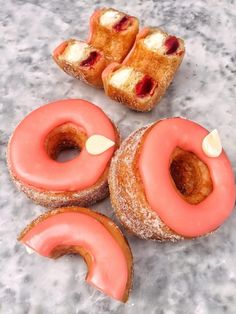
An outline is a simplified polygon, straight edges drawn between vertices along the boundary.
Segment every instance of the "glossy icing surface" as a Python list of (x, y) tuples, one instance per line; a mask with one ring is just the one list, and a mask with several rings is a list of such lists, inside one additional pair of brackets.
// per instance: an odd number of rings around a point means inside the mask
[(121, 300), (125, 291), (128, 278), (128, 273), (127, 262), (122, 250), (115, 239), (103, 225), (94, 218), (83, 213), (70, 212), (66, 212), (50, 216), (37, 224), (28, 231), (20, 241), (43, 256), (50, 257), (53, 250), (58, 247), (77, 246), (84, 248), (90, 255), (92, 262), (87, 273), (86, 281), (116, 299)]
[(49, 132), (58, 126), (62, 125), (69, 122), (80, 128), (84, 129), (88, 137), (95, 134), (102, 135), (115, 142), (116, 138), (114, 129), (112, 123), (102, 110), (93, 104), (83, 100), (71, 99), (73, 100), (63, 100), (48, 104), (37, 109), (32, 112), (19, 124), (14, 132), (9, 145), (9, 158), (10, 166), (14, 176), (26, 184), (43, 190), (60, 191), (79, 191), (95, 184), (103, 173), (114, 152), (114, 147), (110, 148), (100, 155), (90, 155), (84, 147), (77, 157), (64, 163), (57, 162), (49, 157), (44, 146), (45, 139)]
[[(165, 224), (177, 233), (186, 237), (191, 237), (203, 235), (214, 230), (222, 224), (230, 214), (234, 206), (235, 200), (235, 189), (233, 172), (229, 161), (224, 151), (216, 158), (207, 157), (202, 150), (202, 142), (204, 138), (209, 132), (199, 125), (191, 121), (180, 118), (171, 118), (157, 122), (146, 137), (142, 147), (139, 160), (138, 165), (146, 196), (152, 209), (157, 212)], [(169, 170), (170, 157), (173, 151), (177, 146), (184, 150), (192, 152), (208, 166), (213, 184), (213, 192), (204, 200), (196, 205), (191, 205), (182, 199), (175, 190), (172, 183)]]

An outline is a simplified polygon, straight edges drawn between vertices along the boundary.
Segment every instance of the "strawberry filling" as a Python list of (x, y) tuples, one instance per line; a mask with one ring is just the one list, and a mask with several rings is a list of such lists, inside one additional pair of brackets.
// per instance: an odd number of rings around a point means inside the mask
[(166, 52), (166, 54), (171, 54), (177, 51), (178, 47), (179, 47), (179, 43), (176, 37), (175, 36), (171, 36), (167, 38), (165, 42)]
[(135, 92), (137, 96), (142, 98), (147, 96), (148, 95), (152, 95), (157, 84), (156, 84), (152, 78), (147, 75), (145, 75), (142, 79), (142, 80), (137, 83), (135, 87)]
[(87, 59), (83, 60), (80, 64), (80, 66), (88, 67), (94, 65), (98, 58), (99, 58), (100, 54), (96, 51), (92, 51), (88, 57)]
[(122, 31), (127, 29), (130, 24), (131, 20), (128, 16), (124, 16), (118, 23), (113, 26), (114, 30), (118, 32)]

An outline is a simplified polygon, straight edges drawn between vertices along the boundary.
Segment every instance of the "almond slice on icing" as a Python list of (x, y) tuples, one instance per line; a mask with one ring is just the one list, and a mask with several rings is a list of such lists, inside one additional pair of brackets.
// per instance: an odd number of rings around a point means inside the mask
[(114, 142), (108, 138), (102, 135), (96, 135), (98, 134), (94, 135), (93, 135), (88, 138), (85, 144), (86, 148), (87, 151), (92, 155), (98, 155), (104, 152), (116, 144)]
[(202, 148), (205, 154), (209, 157), (219, 157), (222, 151), (222, 146), (218, 131), (215, 129), (206, 136), (203, 140), (202, 144)]

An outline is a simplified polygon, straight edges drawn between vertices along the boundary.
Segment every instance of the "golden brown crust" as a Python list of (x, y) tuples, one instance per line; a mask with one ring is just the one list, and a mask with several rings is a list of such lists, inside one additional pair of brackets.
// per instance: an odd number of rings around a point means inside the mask
[(157, 31), (161, 33), (166, 36), (168, 36), (168, 34), (160, 29), (156, 28), (148, 28), (148, 32), (146, 36), (137, 40), (135, 48), (126, 60), (125, 65), (133, 67), (151, 76), (167, 89), (173, 78), (183, 59), (185, 52), (184, 41), (180, 38), (178, 38), (179, 45), (180, 45), (176, 53), (168, 55), (161, 53), (157, 51), (153, 51), (147, 48), (143, 43), (145, 38), (149, 35)]
[[(129, 16), (132, 20), (132, 25), (127, 28), (127, 30), (116, 32), (114, 29), (105, 27), (99, 23), (99, 19), (102, 14), (106, 11), (111, 9), (109, 8), (105, 8), (100, 11), (99, 16), (93, 20), (93, 31), (91, 35), (90, 44), (98, 49), (103, 51), (106, 56), (111, 62), (113, 61), (118, 62), (122, 62), (130, 50), (135, 40), (135, 38), (138, 32), (139, 24), (138, 19), (134, 17)], [(116, 11), (113, 8), (112, 10)]]
[[(97, 62), (92, 66), (86, 66), (88, 67), (78, 65), (77, 63), (71, 63), (54, 55), (52, 55), (53, 59), (62, 70), (69, 75), (75, 78), (83, 81), (93, 86), (101, 88), (103, 87), (102, 78), (101, 80), (101, 75), (103, 71), (108, 64), (109, 62), (102, 51), (97, 52), (101, 55), (100, 56)], [(67, 46), (68, 45), (73, 42), (77, 40), (73, 39), (69, 39), (69, 40), (65, 42)], [(92, 47), (91, 46), (92, 50), (96, 50)]]
[(187, 202), (190, 204), (197, 204), (201, 202), (211, 193), (213, 189), (213, 185), (210, 173), (208, 166), (193, 153), (185, 151), (178, 147), (176, 147), (173, 152), (171, 156), (170, 165), (170, 172), (173, 184), (173, 186), (178, 194)]
[[(108, 185), (107, 180), (110, 163), (107, 166), (104, 172), (97, 182), (93, 185), (81, 191), (68, 191), (60, 192), (41, 190), (35, 187), (27, 185), (16, 177), (11, 170), (11, 166), (9, 158), (8, 159), (9, 154), (7, 154), (7, 159), (8, 167), (10, 174), (11, 178), (18, 188), (22, 191), (35, 203), (48, 208), (54, 208), (68, 206), (89, 206), (96, 203), (101, 200), (105, 198), (109, 195)], [(120, 144), (120, 137), (119, 132), (113, 122), (114, 129), (116, 134), (116, 148), (118, 148)], [(86, 140), (85, 137), (81, 143), (82, 147)], [(9, 141), (8, 148), (9, 150), (11, 138)], [(55, 154), (52, 151), (51, 155)]]
[(125, 89), (121, 89), (111, 85), (110, 82), (111, 77), (114, 72), (115, 71), (122, 67), (122, 65), (119, 65), (112, 71), (106, 76), (103, 76), (103, 82), (104, 88), (106, 95), (110, 97), (112, 99), (124, 104), (131, 109), (137, 111), (144, 112), (152, 110), (155, 105), (159, 102), (166, 89), (162, 82), (157, 83), (158, 85), (153, 94), (153, 95), (142, 98), (138, 98), (135, 93), (135, 91), (131, 92), (131, 91)]
[[(158, 83), (158, 87), (153, 95), (143, 98), (137, 97), (134, 92), (132, 93), (128, 90), (122, 89), (118, 89), (110, 84), (109, 82), (112, 75), (112, 70), (107, 76), (103, 75), (103, 82), (105, 91), (108, 96), (116, 101), (124, 103), (131, 109), (139, 111), (151, 111), (165, 93), (182, 61), (185, 51), (183, 39), (178, 38), (179, 43), (179, 47), (176, 53), (169, 55), (164, 54), (162, 51), (152, 51), (143, 44), (144, 38), (137, 38), (134, 48), (124, 62), (124, 65), (132, 68), (140, 72), (153, 78)], [(149, 28), (145, 37), (157, 31), (167, 36), (168, 34), (159, 29)], [(118, 65), (113, 71), (119, 68)]]
[[(18, 237), (18, 242), (24, 237), (26, 233), (36, 225), (49, 217), (55, 215), (59, 213), (70, 212), (77, 212), (86, 214), (94, 218), (100, 222), (109, 232), (114, 238), (117, 242), (122, 250), (125, 256), (127, 261), (128, 271), (128, 278), (125, 292), (123, 297), (122, 302), (126, 302), (128, 299), (130, 291), (132, 286), (133, 274), (133, 258), (131, 250), (128, 242), (116, 224), (110, 219), (104, 215), (93, 211), (87, 208), (73, 207), (69, 207), (65, 208), (61, 208), (50, 211), (43, 214), (34, 220), (22, 231)], [(88, 251), (81, 247), (77, 246), (60, 246), (53, 251), (51, 255), (52, 258), (57, 258), (65, 254), (74, 253), (79, 254), (83, 257), (89, 268), (92, 262), (91, 257)]]
[(144, 239), (152, 239), (162, 241), (176, 241), (184, 238), (177, 234), (165, 225), (155, 211), (151, 209), (147, 201), (137, 166), (140, 150), (145, 137), (154, 125), (153, 125), (141, 128), (132, 134), (123, 142), (113, 158), (111, 164), (108, 178), (111, 202), (115, 210), (116, 215), (123, 225), (132, 233)]

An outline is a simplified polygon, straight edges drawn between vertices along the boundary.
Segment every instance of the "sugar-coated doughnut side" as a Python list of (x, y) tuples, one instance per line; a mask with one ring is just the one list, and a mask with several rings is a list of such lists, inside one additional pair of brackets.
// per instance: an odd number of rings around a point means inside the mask
[[(107, 181), (110, 162), (107, 166), (102, 175), (95, 184), (87, 188), (80, 191), (52, 191), (40, 189), (36, 187), (32, 186), (26, 184), (15, 175), (14, 174), (11, 168), (11, 163), (9, 157), (9, 150), (11, 141), (11, 137), (8, 144), (7, 162), (10, 175), (13, 181), (17, 185), (18, 189), (22, 191), (35, 203), (48, 208), (57, 208), (67, 206), (77, 206), (86, 207), (96, 203), (106, 198), (109, 194), (108, 183)], [(120, 135), (118, 130), (114, 123), (112, 123), (115, 131), (116, 137), (116, 147), (119, 147), (120, 143)]]
[(136, 131), (132, 134), (123, 142), (113, 158), (111, 163), (108, 180), (112, 205), (118, 218), (125, 227), (132, 233), (144, 239), (151, 239), (161, 241), (175, 241), (185, 239), (171, 230), (163, 223), (158, 215), (150, 207), (145, 196), (144, 189), (141, 182), (137, 166), (137, 162), (139, 154), (139, 150), (145, 137), (145, 136), (152, 126), (147, 126)]
[(101, 178), (92, 186), (82, 191), (70, 192), (57, 192), (42, 190), (26, 185), (15, 177), (12, 172), (8, 161), (8, 166), (11, 178), (16, 185), (18, 189), (24, 192), (27, 196), (29, 198), (35, 203), (42, 206), (49, 208), (54, 208), (72, 206), (77, 206), (86, 207), (94, 204), (106, 198), (109, 194), (107, 179), (108, 172), (109, 166), (106, 170)]

